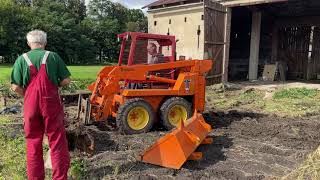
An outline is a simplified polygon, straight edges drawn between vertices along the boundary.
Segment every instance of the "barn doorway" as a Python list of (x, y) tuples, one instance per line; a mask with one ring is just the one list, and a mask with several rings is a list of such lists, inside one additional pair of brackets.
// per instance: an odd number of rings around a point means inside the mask
[(232, 9), (231, 27), (230, 38), (230, 45), (229, 66), (228, 68), (229, 72), (228, 76), (230, 81), (241, 80), (246, 80), (248, 75), (249, 64), (250, 48), (251, 22), (252, 13), (248, 8), (244, 7), (236, 7)]
[(263, 69), (264, 65), (280, 63), (285, 67), (286, 80), (316, 80), (320, 78), (320, 1), (314, 0), (308, 0), (304, 1), (298, 0), (291, 0), (291, 1), (279, 3), (269, 3), (257, 5), (241, 7), (232, 7), (232, 16), (230, 40), (230, 54), (228, 70), (229, 81), (239, 81), (248, 80), (248, 76), (250, 60), (250, 51), (252, 20), (252, 16), (253, 12), (261, 12), (261, 26), (259, 52), (258, 67), (258, 78), (261, 79)]

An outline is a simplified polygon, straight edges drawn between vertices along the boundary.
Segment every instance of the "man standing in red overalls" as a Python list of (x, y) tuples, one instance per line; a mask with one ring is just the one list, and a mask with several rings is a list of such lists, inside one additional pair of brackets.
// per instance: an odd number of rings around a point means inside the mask
[(34, 30), (27, 34), (28, 45), (32, 50), (24, 54), (17, 59), (14, 65), (11, 77), (12, 90), (24, 97), (24, 128), (27, 147), (27, 175), (29, 180), (43, 180), (45, 175), (42, 144), (44, 133), (48, 136), (49, 145), (51, 152), (50, 154), (52, 162), (52, 179), (57, 180), (66, 180), (70, 162), (68, 147), (64, 126), (64, 115), (63, 108), (58, 91), (59, 87), (68, 85), (70, 82), (70, 73), (61, 58), (55, 52), (44, 51), (47, 41), (47, 36), (45, 32), (38, 30)]

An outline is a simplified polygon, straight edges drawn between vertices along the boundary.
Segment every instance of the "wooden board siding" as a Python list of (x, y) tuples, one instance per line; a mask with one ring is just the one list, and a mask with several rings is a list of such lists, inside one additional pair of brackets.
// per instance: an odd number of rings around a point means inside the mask
[(218, 3), (213, 2), (209, 0), (204, 0), (204, 19), (205, 23), (204, 34), (204, 58), (212, 59), (214, 60), (214, 64), (212, 69), (209, 73), (207, 77), (207, 83), (212, 84), (217, 82), (221, 82), (221, 80), (223, 73), (223, 64), (225, 41), (225, 28), (226, 12), (226, 8), (222, 5)]
[(314, 29), (312, 53), (312, 61), (310, 65), (311, 69), (311, 73), (313, 74), (313, 78), (317, 78), (317, 75), (320, 74), (320, 27), (315, 27)]
[(311, 27), (309, 26), (301, 26), (297, 27), (293, 27), (281, 28), (279, 33), (279, 43), (278, 60), (287, 62), (288, 68), (288, 73), (289, 71), (288, 78), (291, 79), (306, 79), (307, 70), (308, 64), (308, 57), (310, 41), (310, 37)]

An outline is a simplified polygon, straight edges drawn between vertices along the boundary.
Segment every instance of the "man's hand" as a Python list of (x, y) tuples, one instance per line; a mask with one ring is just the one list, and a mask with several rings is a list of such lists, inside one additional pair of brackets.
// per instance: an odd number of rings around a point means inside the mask
[(21, 87), (15, 84), (11, 84), (11, 89), (15, 92), (21, 96), (24, 96), (24, 88)]
[(60, 82), (60, 86), (62, 87), (66, 86), (70, 84), (71, 80), (70, 78), (68, 78), (64, 79), (64, 80)]

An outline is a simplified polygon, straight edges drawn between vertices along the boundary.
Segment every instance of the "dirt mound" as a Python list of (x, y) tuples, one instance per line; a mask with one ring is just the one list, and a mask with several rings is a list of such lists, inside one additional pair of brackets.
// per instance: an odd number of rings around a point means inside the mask
[[(94, 138), (95, 144), (95, 149), (92, 156), (87, 157), (88, 170), (87, 173), (87, 179), (156, 179), (269, 179), (285, 175), (294, 169), (298, 164), (302, 162), (306, 155), (314, 150), (319, 146), (320, 138), (319, 130), (320, 126), (319, 116), (311, 116), (299, 119), (292, 119), (280, 118), (276, 116), (268, 116), (251, 112), (228, 111), (230, 112), (209, 112), (204, 114), (206, 121), (214, 127), (214, 131), (210, 135), (214, 140), (214, 144), (201, 146), (197, 149), (205, 154), (203, 161), (189, 161), (185, 163), (181, 170), (174, 170), (146, 164), (139, 162), (137, 157), (146, 147), (150, 146), (153, 142), (166, 133), (157, 131), (145, 134), (133, 135), (123, 135), (111, 128), (95, 125), (86, 127), (80, 131), (90, 134)], [(75, 120), (68, 120), (74, 124)]]

